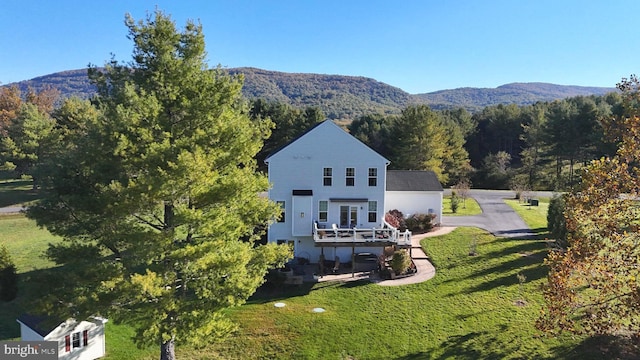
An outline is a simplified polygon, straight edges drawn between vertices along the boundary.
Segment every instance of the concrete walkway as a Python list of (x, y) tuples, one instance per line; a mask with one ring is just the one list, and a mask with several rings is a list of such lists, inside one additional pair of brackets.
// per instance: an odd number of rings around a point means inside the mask
[(412, 284), (424, 282), (434, 277), (436, 272), (434, 267), (429, 261), (427, 256), (422, 249), (420, 245), (420, 241), (425, 238), (447, 234), (456, 228), (454, 227), (438, 227), (433, 231), (423, 234), (413, 235), (411, 239), (412, 241), (412, 247), (411, 252), (413, 261), (416, 266), (417, 272), (415, 275), (399, 279), (389, 280), (381, 280), (377, 277), (371, 277), (371, 272), (355, 272), (353, 275), (351, 272), (339, 274), (333, 274), (325, 275), (318, 279), (319, 282), (332, 281), (345, 282), (361, 280), (369, 280), (382, 286), (396, 286)]

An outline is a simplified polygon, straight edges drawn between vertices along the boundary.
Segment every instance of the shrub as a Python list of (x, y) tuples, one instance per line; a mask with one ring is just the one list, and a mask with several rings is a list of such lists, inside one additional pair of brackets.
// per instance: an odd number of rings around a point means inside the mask
[(401, 249), (396, 251), (395, 250), (391, 263), (391, 267), (395, 273), (397, 275), (405, 273), (411, 265), (411, 259), (409, 254), (406, 249)]
[(565, 207), (565, 196), (563, 195), (555, 194), (550, 201), (547, 215), (548, 229), (551, 237), (555, 239), (558, 246), (562, 248), (566, 248), (568, 244), (567, 239), (567, 235), (566, 220), (564, 215)]
[(3, 244), (0, 248), (0, 300), (5, 301), (10, 301), (16, 298), (18, 290), (18, 277), (16, 268), (5, 246)]
[(451, 196), (451, 203), (450, 201), (451, 210), (453, 213), (457, 213), (458, 207), (459, 207), (460, 199), (455, 191), (452, 191)]
[(405, 220), (405, 223), (408, 230), (412, 232), (426, 232), (430, 231), (433, 227), (433, 221), (437, 215), (434, 214), (414, 214)]
[(406, 226), (404, 216), (402, 212), (396, 209), (394, 209), (385, 214), (385, 221), (390, 225), (402, 231), (406, 230)]

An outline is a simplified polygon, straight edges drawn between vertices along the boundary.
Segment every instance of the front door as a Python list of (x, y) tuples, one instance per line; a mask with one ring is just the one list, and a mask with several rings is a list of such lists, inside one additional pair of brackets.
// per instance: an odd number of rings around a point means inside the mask
[(355, 228), (358, 223), (358, 207), (354, 206), (342, 205), (340, 208), (340, 228)]

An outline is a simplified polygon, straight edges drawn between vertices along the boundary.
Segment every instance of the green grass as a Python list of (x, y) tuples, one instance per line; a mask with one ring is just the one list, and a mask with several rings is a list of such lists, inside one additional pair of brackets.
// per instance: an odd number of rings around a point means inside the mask
[(32, 181), (29, 179), (7, 179), (6, 176), (0, 176), (0, 207), (17, 206), (25, 205), (37, 199), (38, 197), (38, 191), (32, 189)]
[[(199, 357), (192, 353), (190, 358), (259, 359), (462, 359), (558, 359), (599, 359), (602, 355), (573, 349), (580, 344), (580, 338), (560, 337), (544, 337), (533, 327), (543, 305), (539, 289), (547, 273), (542, 263), (546, 252), (544, 242), (496, 238), (478, 229), (460, 228), (447, 236), (423, 239), (422, 245), (437, 267), (436, 277), (424, 283), (398, 287), (383, 287), (366, 282), (339, 284), (320, 283), (270, 297), (256, 298), (246, 305), (229, 312), (240, 325), (239, 333), (221, 344), (202, 349)], [(471, 239), (478, 240), (478, 256), (468, 256)], [(517, 274), (525, 274), (526, 280), (520, 290)], [(276, 301), (284, 301), (288, 306), (279, 309), (273, 306)], [(326, 309), (325, 313), (317, 314), (310, 311), (317, 306)], [(519, 306), (517, 300), (524, 300), (527, 305)]]
[(539, 206), (531, 206), (527, 203), (512, 199), (505, 200), (505, 202), (513, 208), (534, 232), (541, 234), (547, 234), (547, 214), (549, 206), (549, 198), (539, 198)]
[(448, 216), (463, 216), (478, 215), (482, 213), (482, 211), (479, 205), (475, 199), (468, 197), (470, 198), (465, 199), (464, 203), (461, 201), (456, 213), (451, 212), (451, 197), (446, 195), (443, 199), (443, 215)]
[(60, 239), (52, 235), (47, 231), (36, 226), (35, 222), (26, 218), (22, 215), (5, 215), (0, 217), (0, 244), (5, 245), (17, 268), (19, 275), (19, 290), (18, 297), (11, 302), (2, 304), (0, 314), (0, 340), (19, 338), (19, 328), (15, 319), (27, 310), (26, 305), (31, 299), (38, 296), (37, 289), (30, 285), (28, 279), (36, 274), (39, 270), (49, 268), (55, 264), (42, 257), (48, 244), (60, 241)]
[[(606, 357), (594, 346), (578, 337), (544, 337), (533, 327), (542, 305), (542, 297), (539, 290), (547, 271), (543, 264), (545, 250), (544, 241), (499, 239), (479, 229), (459, 228), (449, 235), (424, 239), (421, 244), (436, 266), (437, 272), (434, 278), (424, 283), (397, 287), (384, 287), (367, 282), (305, 284), (301, 286), (260, 292), (246, 305), (229, 310), (228, 315), (239, 324), (238, 332), (225, 341), (200, 348), (178, 344), (176, 350), (178, 358), (187, 359), (547, 359), (598, 359)], [(0, 217), (0, 232), (13, 235), (0, 239), (11, 246), (12, 255), (19, 259), (22, 283), (20, 297), (7, 305), (3, 304), (0, 314), (0, 340), (13, 339), (19, 336), (15, 319), (23, 310), (28, 298), (37, 296), (37, 289), (30, 288), (27, 279), (37, 268), (52, 266), (38, 257), (49, 241), (60, 241), (21, 216)], [(132, 340), (134, 333), (131, 327), (108, 322), (106, 330), (108, 359), (156, 359), (160, 348), (137, 349)], [(469, 247), (474, 238), (477, 242), (477, 256), (468, 256)], [(272, 305), (278, 301), (286, 302), (286, 308), (276, 308)], [(517, 278), (521, 273), (527, 278), (521, 288)], [(326, 308), (326, 313), (312, 313), (314, 307)], [(524, 306), (518, 305), (517, 300), (527, 302)]]

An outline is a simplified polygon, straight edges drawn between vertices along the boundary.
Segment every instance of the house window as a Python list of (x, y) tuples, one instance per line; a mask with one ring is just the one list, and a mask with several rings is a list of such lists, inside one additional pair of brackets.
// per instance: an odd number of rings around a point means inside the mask
[(80, 332), (77, 332), (72, 334), (72, 343), (74, 350), (75, 348), (79, 348), (81, 347), (80, 336)]
[(355, 184), (355, 168), (353, 168), (349, 167), (351, 168), (346, 168), (346, 186), (354, 186)]
[(377, 222), (377, 201), (369, 201), (368, 204), (368, 220), (370, 223), (374, 223)]
[(372, 187), (378, 186), (377, 185), (377, 168), (369, 168), (368, 171), (368, 185)]
[(276, 201), (276, 202), (280, 207), (282, 211), (277, 221), (281, 223), (284, 222), (285, 222), (286, 206), (285, 201)]
[(332, 186), (332, 168), (324, 168), (323, 171), (323, 185), (326, 186)]
[(328, 201), (324, 200), (326, 201), (319, 201), (319, 222), (327, 222), (328, 220)]

